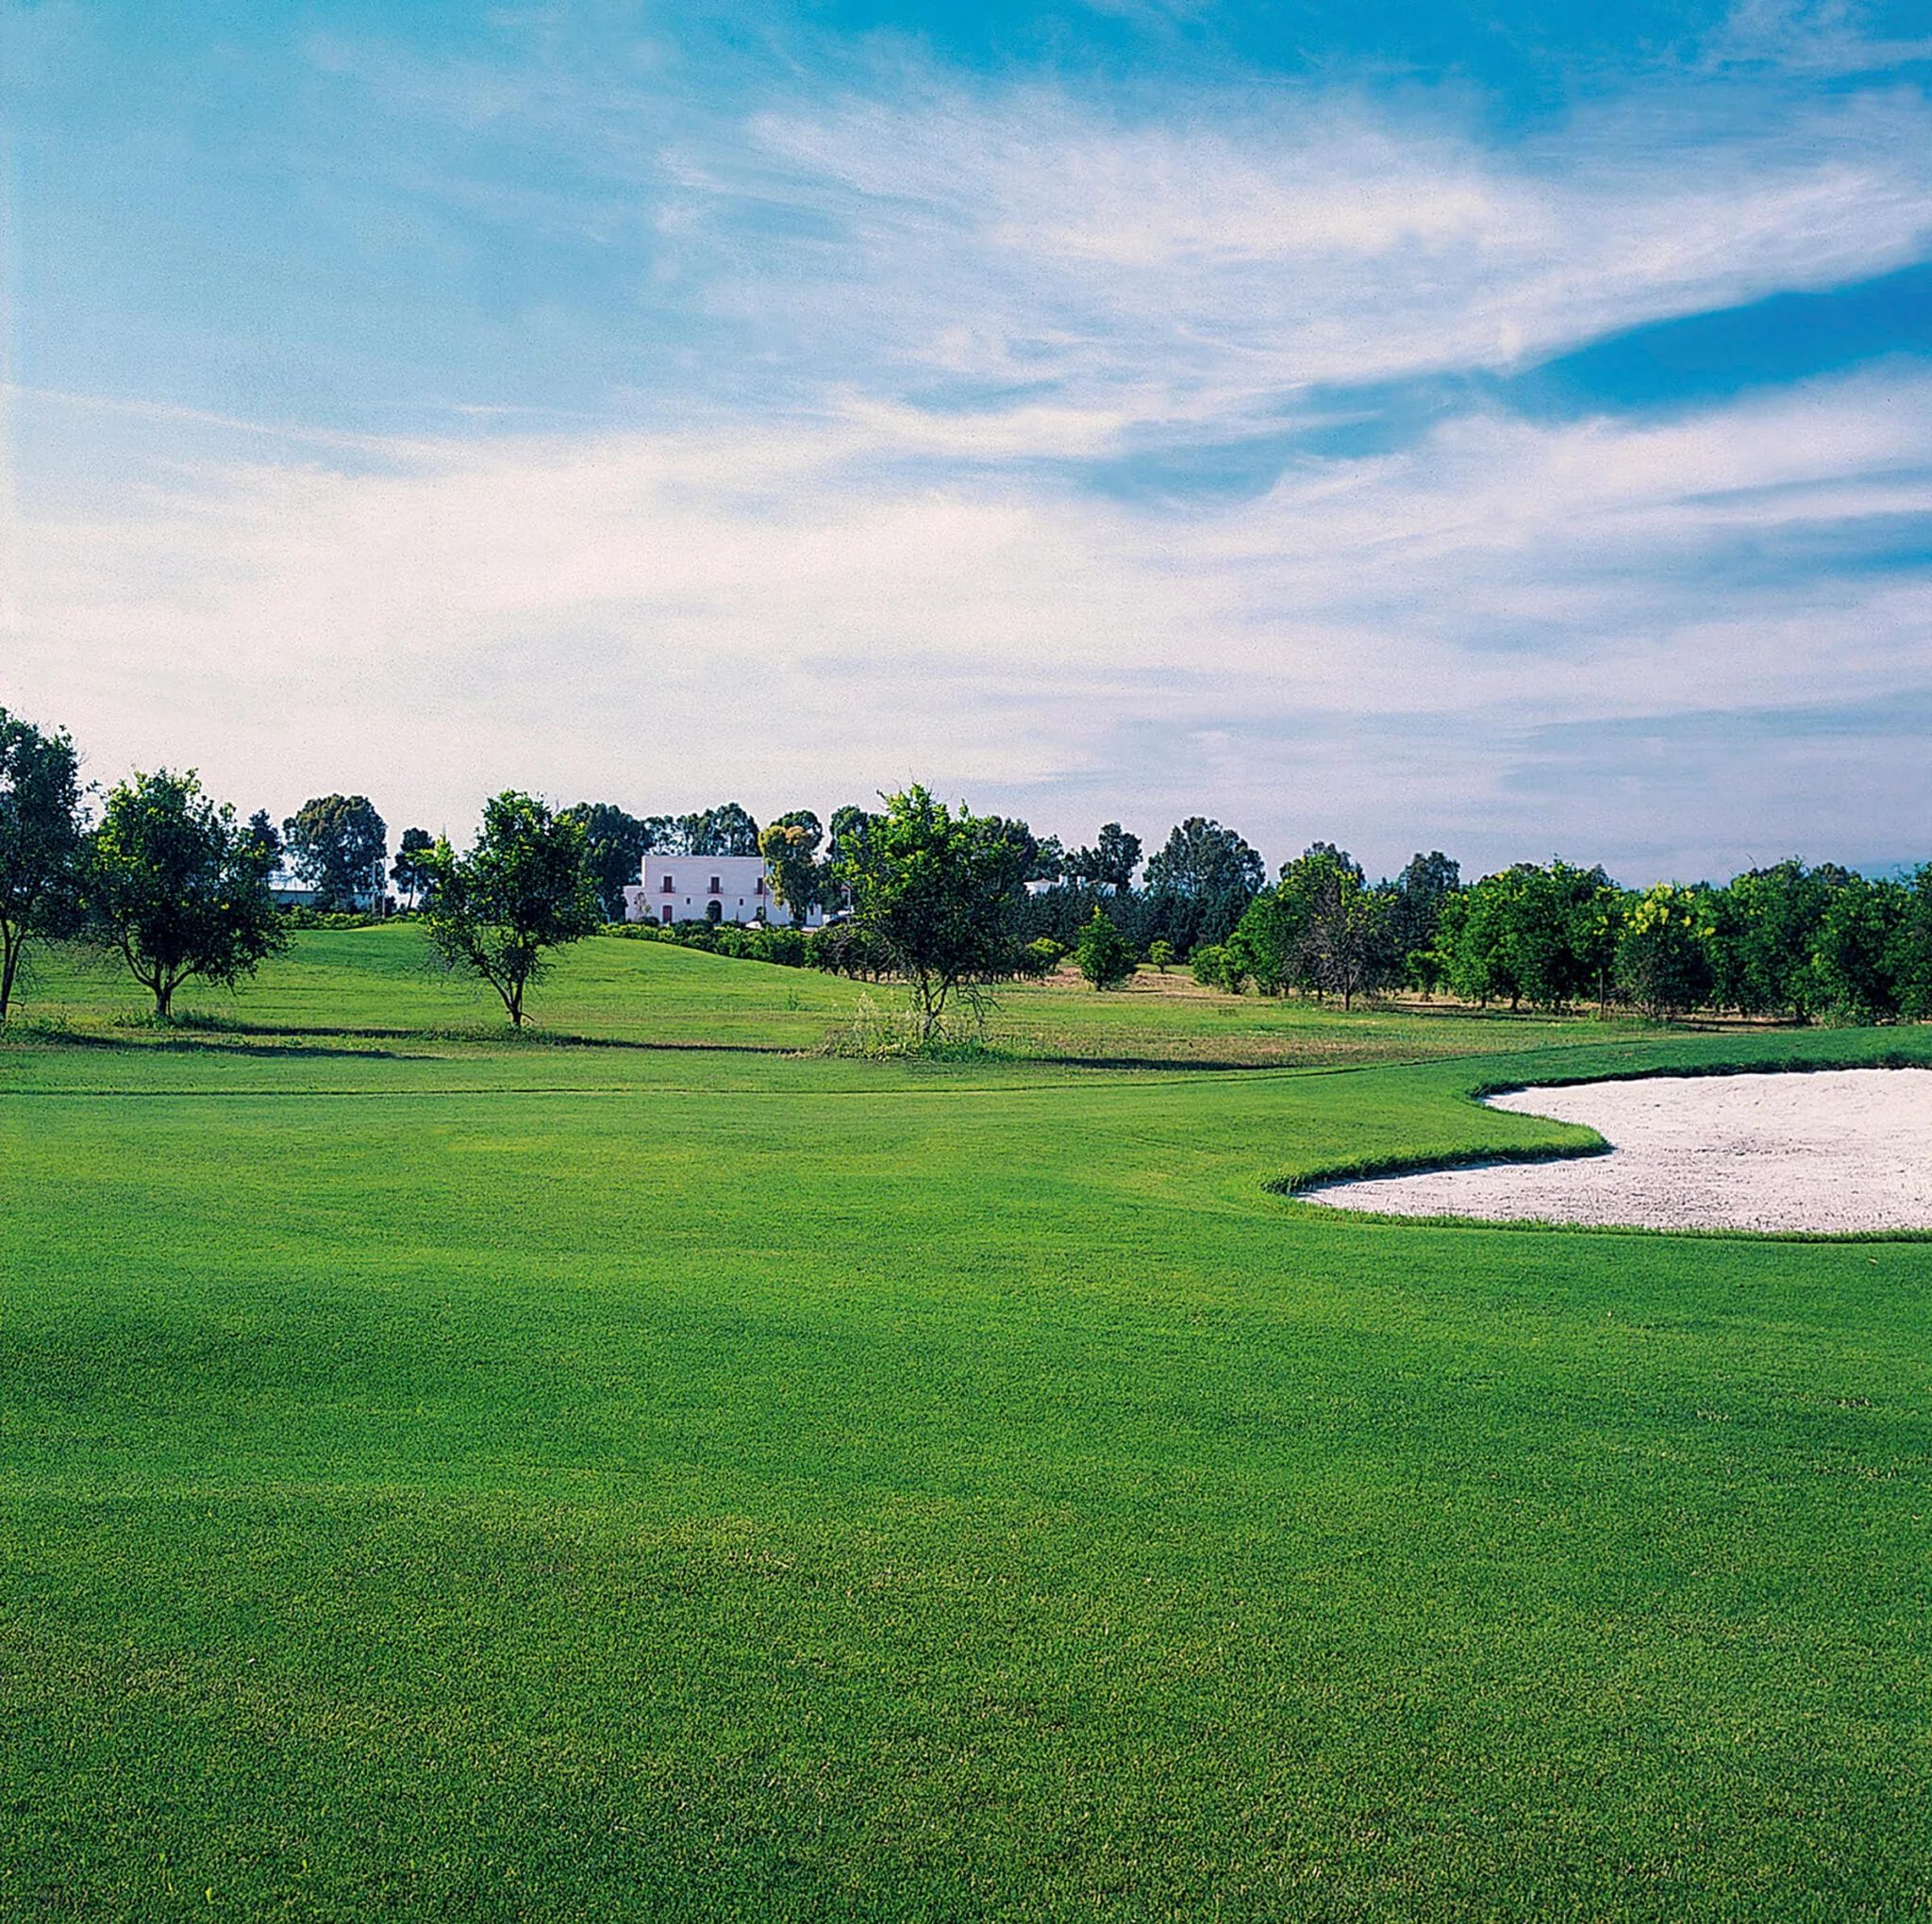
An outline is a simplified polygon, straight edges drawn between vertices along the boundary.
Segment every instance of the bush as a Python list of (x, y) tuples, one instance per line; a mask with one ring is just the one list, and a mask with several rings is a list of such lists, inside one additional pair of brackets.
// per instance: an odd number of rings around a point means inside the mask
[(776, 966), (804, 968), (808, 960), (808, 945), (806, 932), (793, 926), (763, 928), (762, 959)]
[(1131, 978), (1136, 968), (1133, 951), (1113, 922), (1097, 905), (1090, 921), (1081, 929), (1075, 951), (1080, 972), (1097, 991), (1112, 987)]
[(1195, 983), (1205, 987), (1220, 989), (1224, 987), (1224, 974), (1225, 952), (1221, 944), (1208, 944), (1195, 949), (1191, 958), (1191, 970)]
[(399, 918), (360, 911), (323, 911), (298, 904), (279, 911), (290, 928), (307, 930), (352, 930), (381, 926)]
[(1050, 936), (1043, 936), (1026, 944), (1021, 952), (1019, 971), (1026, 977), (1037, 980), (1042, 979), (1053, 972), (1066, 953), (1061, 944)]
[(977, 1021), (946, 1021), (924, 1033), (916, 1011), (880, 1008), (868, 994), (861, 994), (851, 1022), (829, 1032), (820, 1053), (826, 1055), (867, 1059), (909, 1058), (952, 1062), (1010, 1059), (1011, 1051), (987, 1039)]
[(674, 945), (695, 948), (732, 959), (749, 959), (790, 968), (812, 967), (816, 961), (815, 946), (822, 932), (808, 932), (796, 927), (691, 920), (669, 925), (654, 922), (605, 924), (601, 933), (628, 939), (667, 942)]

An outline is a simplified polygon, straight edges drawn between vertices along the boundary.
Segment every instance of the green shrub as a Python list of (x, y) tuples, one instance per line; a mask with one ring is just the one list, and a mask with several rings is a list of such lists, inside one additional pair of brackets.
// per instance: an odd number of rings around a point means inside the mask
[(1042, 936), (1026, 944), (1021, 953), (1020, 972), (1029, 978), (1039, 980), (1052, 973), (1066, 953), (1062, 945), (1051, 936)]
[(323, 911), (298, 904), (279, 911), (291, 929), (341, 931), (377, 927), (399, 918), (382, 916), (361, 911)]
[(1133, 949), (1111, 921), (1097, 904), (1089, 921), (1080, 930), (1074, 952), (1082, 976), (1098, 991), (1113, 987), (1131, 978), (1136, 966)]
[(668, 942), (735, 959), (755, 960), (790, 968), (803, 968), (813, 964), (815, 936), (795, 927), (691, 920), (668, 925), (650, 921), (604, 925), (603, 933), (629, 939)]

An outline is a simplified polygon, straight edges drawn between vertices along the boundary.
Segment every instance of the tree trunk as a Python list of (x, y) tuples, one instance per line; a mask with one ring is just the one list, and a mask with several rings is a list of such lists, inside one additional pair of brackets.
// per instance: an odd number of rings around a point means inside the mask
[(11, 923), (0, 922), (0, 1025), (7, 1020), (20, 953), (25, 941), (24, 934), (17, 935)]

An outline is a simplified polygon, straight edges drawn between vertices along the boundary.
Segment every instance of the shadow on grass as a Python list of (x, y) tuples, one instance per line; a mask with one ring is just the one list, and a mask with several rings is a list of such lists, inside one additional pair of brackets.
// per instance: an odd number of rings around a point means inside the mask
[(1613, 1146), (1600, 1137), (1594, 1144), (1550, 1144), (1506, 1148), (1488, 1147), (1450, 1150), (1432, 1154), (1391, 1154), (1329, 1165), (1312, 1172), (1270, 1180), (1261, 1185), (1268, 1193), (1303, 1200), (1318, 1189), (1350, 1183), (1402, 1175), (1585, 1159), (1610, 1154)]
[(667, 1053), (723, 1053), (767, 1055), (782, 1055), (799, 1053), (796, 1044), (638, 1039), (495, 1026), (441, 1027), (420, 1029), (235, 1024), (232, 1033), (290, 1037), (346, 1037), (358, 1039), (458, 1042), (532, 1049), (549, 1048)]
[(225, 1053), (258, 1058), (343, 1058), (393, 1061), (436, 1059), (382, 1049), (334, 1048), (311, 1043), (287, 1044), (215, 1039), (203, 1033), (162, 1035), (152, 1040), (138, 1040), (130, 1036), (101, 1035), (63, 1028), (36, 1029), (25, 1025), (15, 1030), (0, 1030), (0, 1039), (26, 1040), (40, 1046), (121, 1053)]
[(1185, 1072), (1258, 1072), (1392, 1066), (1384, 1060), (1338, 1064), (1331, 1059), (1291, 1055), (1257, 1055), (1238, 1059), (1214, 1057), (1158, 1056), (1124, 1054), (1081, 1054), (1016, 1050), (1010, 1060), (1057, 1067), (1104, 1070)]
[[(0, 1038), (108, 1050), (204, 1051), (256, 1054), (352, 1055), (362, 1059), (433, 1059), (382, 1050), (331, 1049), (322, 1045), (333, 1037), (355, 1041), (482, 1044), (529, 1049), (552, 1048), (666, 1053), (722, 1053), (781, 1056), (799, 1053), (796, 1044), (635, 1039), (484, 1025), (421, 1028), (308, 1025), (252, 1022), (195, 1014), (163, 1024), (149, 1019), (125, 1019), (114, 1026), (122, 1033), (107, 1034), (53, 1023), (25, 1022), (0, 1029)], [(275, 1047), (274, 1038), (299, 1038), (289, 1047)]]

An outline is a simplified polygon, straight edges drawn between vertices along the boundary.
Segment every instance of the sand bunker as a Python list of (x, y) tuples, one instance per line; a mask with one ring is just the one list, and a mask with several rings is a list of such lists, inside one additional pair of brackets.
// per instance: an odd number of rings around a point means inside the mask
[(1589, 1224), (1840, 1233), (1932, 1227), (1932, 1069), (1870, 1070), (1697, 1077), (1663, 1077), (1516, 1091), (1491, 1099), (1495, 1107), (1591, 1126), (1612, 1145), (1611, 1153), (1559, 1162), (1485, 1165), (1324, 1186), (1304, 1194), (1326, 1205), (1403, 1215), (1450, 1214), (1494, 1219), (1538, 1219)]

